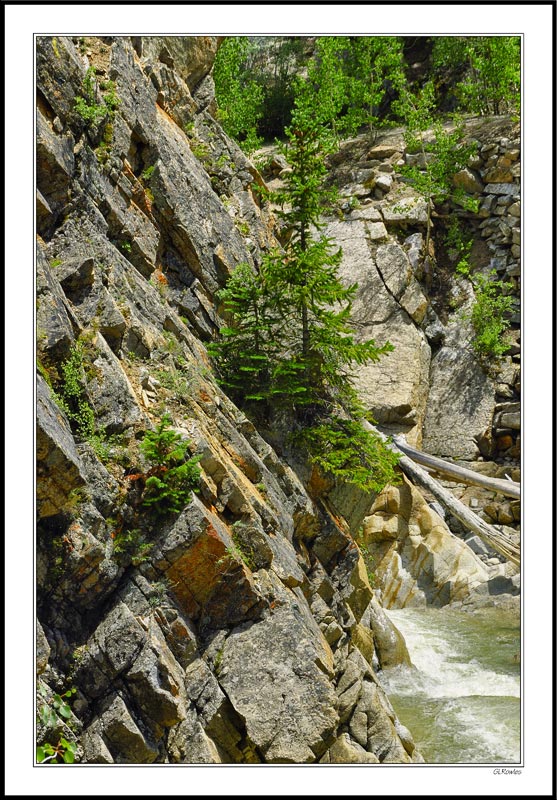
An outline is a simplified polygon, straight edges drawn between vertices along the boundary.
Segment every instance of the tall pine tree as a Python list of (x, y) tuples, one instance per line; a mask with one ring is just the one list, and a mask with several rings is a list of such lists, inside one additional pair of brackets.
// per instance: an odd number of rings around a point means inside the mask
[(300, 82), (291, 124), (286, 130), (288, 141), (281, 148), (291, 167), (282, 190), (272, 195), (289, 235), (288, 244), (266, 255), (258, 275), (246, 267), (237, 270), (221, 296), (231, 317), (230, 326), (221, 330), (222, 338), (211, 347), (223, 382), (245, 401), (263, 400), (270, 405), (284, 407), (289, 413), (294, 436), (314, 462), (329, 474), (374, 491), (396, 478), (393, 469), (397, 459), (378, 437), (364, 429), (359, 422), (364, 413), (352, 384), (351, 373), (355, 366), (377, 361), (394, 348), (388, 342), (379, 348), (373, 340), (357, 342), (351, 322), (351, 304), (358, 286), (343, 286), (337, 272), (343, 253), (322, 233), (322, 214), (331, 208), (335, 193), (324, 186), (327, 169), (326, 156), (334, 150), (334, 134), (314, 113), (311, 85)]
[(281, 207), (279, 214), (291, 234), (284, 252), (271, 253), (265, 263), (266, 283), (280, 296), (293, 321), (287, 328), (288, 342), (286, 350), (289, 361), (295, 360), (299, 366), (291, 380), (301, 382), (306, 392), (297, 394), (304, 406), (311, 406), (316, 413), (326, 407), (345, 403), (350, 371), (353, 365), (377, 360), (392, 349), (390, 343), (378, 348), (373, 341), (356, 342), (351, 321), (351, 304), (358, 286), (344, 286), (339, 279), (338, 270), (342, 255), (331, 240), (321, 234), (323, 213), (330, 209), (335, 199), (335, 192), (323, 186), (327, 171), (326, 158), (335, 148), (335, 138), (330, 128), (322, 123), (315, 112), (311, 84), (300, 82), (291, 124), (286, 131), (289, 142), (281, 148), (293, 171), (285, 175), (285, 187), (274, 195), (274, 199)]

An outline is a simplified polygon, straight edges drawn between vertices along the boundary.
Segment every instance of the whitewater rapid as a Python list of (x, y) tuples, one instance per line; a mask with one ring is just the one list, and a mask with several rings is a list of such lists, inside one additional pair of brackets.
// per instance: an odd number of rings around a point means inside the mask
[(404, 609), (386, 611), (404, 636), (412, 662), (412, 667), (398, 667), (381, 672), (381, 680), (401, 721), (410, 729), (426, 761), (430, 763), (518, 763), (520, 759), (520, 628), (518, 620), (496, 609), (485, 609), (476, 613), (460, 612), (449, 609)]

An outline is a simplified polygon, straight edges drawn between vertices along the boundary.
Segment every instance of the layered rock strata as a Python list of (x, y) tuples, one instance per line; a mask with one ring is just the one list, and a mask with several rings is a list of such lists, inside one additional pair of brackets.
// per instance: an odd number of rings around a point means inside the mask
[[(216, 385), (204, 347), (218, 326), (215, 295), (237, 263), (258, 264), (262, 251), (275, 243), (272, 221), (253, 188), (262, 177), (211, 117), (210, 69), (216, 46), (214, 39), (40, 38), (37, 46), (38, 331), (38, 499), (37, 554), (38, 608), (37, 647), (39, 742), (73, 741), (80, 763), (402, 763), (422, 760), (409, 733), (401, 726), (378, 680), (378, 666), (409, 657), (373, 597), (362, 557), (347, 526), (314, 497)], [(145, 512), (139, 524), (150, 545), (142, 551), (122, 543), (122, 520), (134, 518), (134, 481), (140, 463), (139, 440), (165, 413), (199, 459), (201, 488), (179, 515), (160, 518)], [(97, 77), (95, 104), (102, 109), (107, 85), (120, 99), (115, 112), (94, 123), (81, 118), (74, 107), (91, 67)], [(72, 352), (79, 353), (81, 393), (63, 397)], [(53, 721), (47, 710), (60, 707), (56, 696), (71, 685), (77, 689), (69, 712)], [(75, 432), (87, 420), (90, 408), (95, 425), (84, 438)]]
[[(411, 734), (401, 724), (381, 686), (381, 669), (410, 661), (402, 638), (380, 605), (461, 601), (491, 578), (482, 560), (454, 538), (417, 491), (405, 483), (378, 498), (321, 482), (294, 462), (276, 434), (273, 447), (216, 384), (205, 347), (221, 324), (216, 293), (239, 262), (258, 266), (265, 251), (278, 243), (272, 211), (256, 191), (264, 178), (215, 121), (210, 69), (218, 43), (214, 38), (39, 37), (37, 44), (37, 452), (38, 710), (56, 708), (58, 693), (75, 686), (69, 716), (40, 716), (38, 742), (75, 741), (78, 762), (95, 764), (234, 763), (410, 763), (422, 761)], [(362, 398), (386, 426), (406, 431), (417, 445), (426, 439), (432, 365), (444, 326), (433, 313), (416, 265), (425, 211), (411, 192), (398, 197), (396, 169), (404, 150), (388, 144), (373, 151), (349, 183), (361, 204), (330, 224), (328, 231), (344, 249), (343, 276), (361, 286), (353, 309), (360, 336), (394, 341), (395, 353), (358, 377)], [(137, 475), (141, 465), (140, 442), (165, 414), (199, 459), (201, 487), (178, 515), (138, 517)], [(512, 430), (515, 396), (511, 364), (507, 383), (498, 382), (497, 423)], [(77, 113), (76, 101), (92, 68), (97, 79), (90, 120)], [(79, 354), (81, 392), (63, 400), (70, 361)], [(103, 112), (112, 91), (119, 100)], [(486, 225), (485, 238), (500, 236)], [(483, 411), (479, 429), (491, 418)]]

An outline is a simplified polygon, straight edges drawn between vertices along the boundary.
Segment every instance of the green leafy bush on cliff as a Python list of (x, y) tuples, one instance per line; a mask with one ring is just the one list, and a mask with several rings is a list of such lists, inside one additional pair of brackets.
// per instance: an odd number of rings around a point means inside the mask
[(475, 301), (470, 314), (470, 318), (474, 331), (472, 345), (475, 351), (481, 359), (496, 360), (500, 358), (509, 351), (510, 345), (504, 334), (510, 326), (510, 316), (514, 307), (514, 298), (507, 293), (513, 288), (511, 283), (492, 279), (496, 272), (492, 271), (489, 276), (477, 275), (472, 280), (475, 292)]
[(199, 457), (187, 458), (189, 442), (185, 440), (175, 431), (170, 428), (171, 420), (169, 414), (164, 414), (154, 430), (146, 432), (140, 446), (146, 461), (145, 471), (138, 471), (128, 475), (129, 488), (126, 499), (127, 512), (107, 521), (112, 529), (113, 551), (118, 560), (124, 559), (136, 567), (147, 560), (155, 544), (152, 540), (156, 530), (146, 517), (145, 510), (160, 518), (181, 512), (190, 500), (192, 491), (197, 491), (200, 479)]
[(80, 439), (87, 440), (95, 434), (95, 423), (94, 412), (87, 398), (86, 387), (86, 377), (84, 367), (84, 349), (81, 342), (77, 342), (71, 348), (68, 358), (61, 363), (62, 380), (54, 394), (55, 399), (67, 416), (74, 431)]
[(76, 112), (87, 125), (97, 125), (107, 117), (113, 117), (121, 102), (116, 92), (116, 84), (112, 81), (106, 81), (103, 85), (105, 92), (98, 103), (98, 94), (95, 67), (89, 67), (82, 82), (80, 95), (75, 98), (74, 103), (74, 108)]

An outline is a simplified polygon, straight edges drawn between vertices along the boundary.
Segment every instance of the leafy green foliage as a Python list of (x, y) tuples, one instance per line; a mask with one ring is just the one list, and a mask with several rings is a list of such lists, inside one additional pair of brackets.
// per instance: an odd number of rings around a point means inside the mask
[(267, 139), (277, 136), (282, 137), (291, 120), (295, 106), (297, 76), (305, 74), (312, 91), (314, 114), (337, 135), (356, 132), (362, 124), (369, 124), (371, 128), (379, 123), (380, 109), (388, 108), (388, 99), (395, 95), (400, 81), (404, 81), (402, 41), (395, 37), (364, 37), (330, 36), (318, 37), (312, 45), (306, 37), (286, 37), (256, 39), (245, 46), (242, 55), (238, 60), (240, 79), (242, 74), (260, 89), (262, 96), (261, 104), (258, 108), (257, 131)]
[(104, 125), (104, 129), (101, 142), (95, 150), (96, 157), (99, 164), (102, 165), (106, 164), (110, 156), (112, 149), (113, 135), (114, 137), (114, 130), (112, 122), (108, 122)]
[[(397, 116), (395, 105), (401, 91), (406, 85), (406, 64), (403, 39), (395, 36), (323, 36), (313, 40), (298, 36), (275, 36), (271, 37), (227, 37), (217, 53), (215, 64), (216, 95), (223, 124), (228, 133), (241, 142), (249, 153), (256, 147), (259, 135), (270, 141), (275, 136), (282, 137), (295, 107), (296, 77), (305, 74), (311, 86), (314, 100), (314, 113), (337, 135), (354, 135), (365, 123), (372, 132)], [(519, 111), (520, 98), (520, 38), (515, 36), (434, 37), (431, 63), (427, 65), (423, 80), (436, 84), (444, 107), (467, 113), (499, 114)]]
[(88, 125), (98, 126), (106, 117), (112, 118), (121, 102), (116, 93), (116, 87), (113, 81), (108, 81), (104, 83), (105, 93), (98, 103), (98, 94), (95, 67), (89, 67), (83, 80), (80, 95), (74, 99), (74, 109), (82, 120)]
[(474, 333), (472, 347), (482, 362), (496, 361), (509, 351), (510, 346), (505, 333), (510, 326), (510, 316), (514, 307), (514, 301), (511, 294), (513, 287), (512, 283), (494, 279), (497, 271), (493, 270), (487, 275), (472, 274), (470, 260), (472, 237), (462, 229), (457, 219), (453, 219), (449, 226), (445, 240), (449, 255), (456, 264), (455, 271), (462, 276), (469, 279), (474, 288), (475, 298), (471, 311), (465, 317), (472, 322)]
[(461, 119), (455, 115), (451, 126), (447, 127), (435, 117), (436, 101), (434, 87), (431, 82), (427, 82), (415, 95), (406, 88), (402, 88), (400, 98), (396, 104), (397, 111), (404, 119), (406, 124), (405, 137), (408, 151), (416, 153), (421, 157), (421, 162), (416, 166), (402, 166), (401, 172), (409, 183), (425, 198), (427, 206), (427, 227), (425, 252), (428, 253), (432, 226), (431, 215), (435, 204), (451, 199), (469, 210), (477, 210), (477, 200), (467, 196), (465, 192), (454, 184), (454, 175), (467, 165), (477, 146), (474, 142), (467, 143), (463, 142), (463, 124)]
[(445, 243), (451, 260), (456, 263), (455, 271), (459, 274), (469, 278), (470, 272), (470, 255), (472, 247), (472, 235), (464, 230), (457, 217), (453, 217), (449, 224), (445, 238)]
[[(76, 692), (75, 686), (62, 694), (54, 694), (48, 698), (46, 703), (41, 706), (38, 712), (38, 720), (45, 729), (54, 729), (58, 727), (61, 721), (66, 722), (72, 718), (72, 712), (68, 701)], [(56, 745), (47, 742), (37, 747), (36, 754), (37, 763), (49, 763), (53, 764), (62, 763), (74, 763), (77, 752), (77, 747), (76, 743), (60, 737)], [(44, 687), (39, 692), (46, 698)]]
[(308, 83), (314, 96), (314, 113), (316, 118), (320, 123), (330, 126), (333, 132), (337, 132), (342, 111), (346, 103), (347, 97), (347, 82), (344, 68), (343, 59), (349, 47), (348, 37), (321, 37), (316, 40), (315, 54), (308, 66)]
[(345, 482), (353, 484), (364, 491), (379, 492), (389, 483), (398, 482), (394, 471), (399, 459), (398, 455), (385, 446), (378, 435), (363, 428), (360, 420), (341, 417), (337, 415), (332, 415), (321, 423), (303, 429), (298, 437), (304, 443), (310, 455), (311, 461), (322, 469), (326, 473)]
[(175, 584), (172, 584), (170, 580), (164, 577), (162, 580), (151, 583), (148, 602), (151, 607), (154, 608), (160, 607), (164, 602), (169, 592)]
[(129, 558), (133, 566), (138, 566), (147, 561), (155, 543), (148, 541), (145, 532), (138, 528), (127, 528), (119, 526), (113, 534), (113, 553), (118, 558), (123, 556)]
[(108, 110), (109, 115), (112, 117), (120, 105), (121, 101), (116, 92), (116, 85), (114, 81), (110, 80), (102, 83), (100, 88), (104, 91), (103, 101)]
[(171, 363), (164, 369), (155, 371), (155, 377), (163, 387), (173, 392), (173, 398), (177, 403), (186, 400), (191, 390), (191, 384), (189, 379), (182, 369), (178, 369)]
[(179, 513), (191, 498), (191, 490), (197, 487), (200, 479), (199, 456), (185, 460), (189, 443), (169, 427), (171, 420), (169, 414), (164, 414), (154, 431), (148, 431), (140, 445), (141, 450), (145, 456), (153, 465), (145, 481), (145, 489), (141, 501), (143, 506), (151, 509), (160, 516), (169, 513)]
[(263, 90), (242, 67), (249, 54), (250, 44), (247, 37), (227, 37), (220, 46), (215, 59), (213, 73), (219, 120), (227, 133), (240, 142), (240, 146), (249, 154), (260, 145), (261, 141), (257, 135), (257, 123), (262, 113)]
[(141, 174), (141, 179), (147, 182), (151, 179), (155, 168), (155, 165), (150, 165), (149, 167), (145, 168)]
[(496, 272), (492, 271), (489, 276), (477, 275), (471, 279), (475, 290), (475, 301), (470, 314), (470, 319), (475, 333), (472, 345), (475, 351), (482, 360), (497, 360), (508, 352), (510, 346), (504, 334), (510, 326), (509, 316), (513, 310), (514, 302), (512, 296), (504, 294), (512, 289), (512, 283), (492, 279)]
[(74, 763), (77, 752), (77, 744), (60, 736), (59, 742), (55, 745), (47, 743), (37, 747), (36, 752), (36, 759), (38, 763), (45, 764), (70, 764)]
[(63, 379), (61, 384), (54, 392), (54, 398), (67, 416), (74, 431), (81, 440), (88, 440), (95, 432), (95, 425), (94, 412), (87, 399), (86, 386), (86, 378), (83, 364), (84, 350), (82, 343), (78, 342), (72, 346), (68, 357), (61, 365)]
[(71, 718), (72, 714), (70, 706), (66, 701), (72, 697), (75, 693), (77, 689), (73, 688), (60, 695), (61, 694), (53, 694), (49, 700), (48, 704), (43, 704), (40, 709), (39, 714), (39, 721), (46, 727), (54, 727), (58, 722), (60, 717), (66, 720)]
[[(462, 194), (453, 184), (454, 175), (465, 166), (476, 149), (476, 144), (463, 142), (463, 123), (458, 117), (454, 118), (452, 126), (448, 128), (431, 116), (432, 107), (435, 101), (432, 92), (432, 86), (428, 85), (415, 103), (409, 94), (405, 95), (408, 105), (408, 123), (406, 133), (407, 146), (410, 151), (417, 150), (422, 157), (421, 166), (406, 166), (401, 168), (401, 172), (420, 193), (430, 201), (441, 202), (449, 197), (459, 200)], [(433, 138), (426, 140), (426, 132), (432, 128)]]
[(171, 417), (165, 413), (154, 430), (146, 432), (140, 446), (147, 463), (147, 471), (138, 471), (126, 476), (130, 486), (126, 496), (125, 511), (119, 513), (116, 519), (107, 519), (113, 542), (113, 553), (118, 561), (137, 566), (147, 561), (154, 546), (153, 535), (156, 530), (145, 513), (146, 509), (158, 519), (182, 511), (191, 498), (191, 492), (197, 490), (200, 478), (199, 457), (186, 458), (189, 443), (170, 427)]
[(255, 551), (249, 541), (249, 528), (240, 520), (233, 524), (232, 529), (232, 538), (233, 542), (232, 555), (240, 559), (251, 571), (255, 571), (257, 567)]
[(434, 69), (441, 75), (448, 70), (454, 73), (460, 73), (460, 80), (456, 81), (455, 91), (456, 97), (463, 111), (482, 114), (500, 114), (518, 110), (520, 103), (520, 37), (500, 36), (474, 36), (472, 37), (436, 37), (432, 57)]
[(348, 108), (345, 116), (344, 127), (349, 132), (356, 132), (362, 124), (367, 124), (372, 132), (380, 123), (380, 109), (386, 98), (387, 93), (398, 94), (406, 82), (404, 65), (402, 40), (396, 37), (380, 36), (352, 37), (348, 60), (347, 93)]

